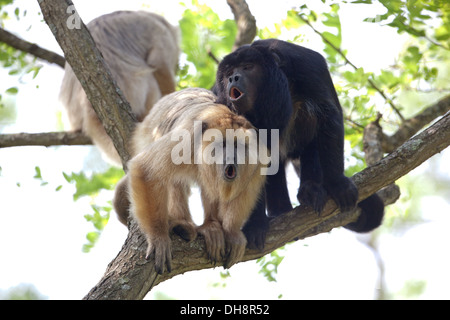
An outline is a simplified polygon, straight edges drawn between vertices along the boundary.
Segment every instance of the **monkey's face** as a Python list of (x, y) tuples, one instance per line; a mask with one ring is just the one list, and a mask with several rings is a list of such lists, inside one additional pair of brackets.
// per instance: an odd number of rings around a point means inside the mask
[(248, 62), (240, 65), (236, 67), (229, 73), (225, 80), (226, 82), (226, 89), (229, 101), (237, 113), (245, 115), (246, 114), (253, 109), (258, 93), (263, 72), (260, 65)]
[(252, 150), (248, 143), (242, 143), (235, 141), (227, 145), (226, 141), (218, 143), (212, 142), (204, 145), (203, 152), (203, 162), (199, 167), (200, 175), (203, 182), (210, 186), (208, 189), (211, 197), (223, 201), (229, 201), (235, 198), (247, 187), (254, 175), (259, 175), (261, 166), (258, 160), (257, 151), (256, 147)]
[(246, 115), (251, 112), (261, 90), (264, 79), (266, 73), (264, 69), (265, 68), (264, 57), (259, 51), (249, 46), (243, 46), (225, 57), (219, 65), (218, 69), (217, 78), (219, 102), (226, 104), (233, 111), (242, 115)]

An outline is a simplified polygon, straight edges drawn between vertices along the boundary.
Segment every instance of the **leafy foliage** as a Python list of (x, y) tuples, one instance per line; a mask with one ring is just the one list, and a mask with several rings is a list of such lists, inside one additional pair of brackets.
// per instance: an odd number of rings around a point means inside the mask
[(84, 196), (90, 196), (98, 194), (102, 189), (113, 190), (116, 184), (120, 178), (124, 175), (123, 170), (115, 167), (110, 167), (106, 172), (102, 173), (94, 173), (91, 177), (87, 177), (85, 172), (68, 174), (64, 173), (63, 174), (67, 182), (71, 183), (75, 183), (77, 192), (73, 196), (75, 201)]
[(263, 274), (266, 279), (270, 282), (276, 282), (276, 275), (278, 271), (278, 267), (283, 260), (284, 258), (283, 252), (285, 248), (284, 246), (275, 250), (269, 254), (257, 260), (257, 263), (260, 265), (261, 269), (259, 273)]
[(84, 216), (86, 220), (92, 223), (96, 230), (89, 232), (86, 236), (88, 243), (83, 245), (82, 251), (86, 253), (90, 251), (94, 247), (102, 232), (104, 228), (107, 224), (109, 220), (112, 208), (111, 201), (107, 206), (90, 205), (94, 212), (93, 214), (87, 214)]
[(182, 41), (181, 48), (187, 61), (180, 66), (178, 85), (179, 88), (195, 87), (210, 88), (214, 85), (217, 63), (213, 57), (222, 57), (230, 52), (233, 45), (237, 30), (234, 20), (228, 20), (222, 21), (216, 13), (211, 10), (208, 6), (199, 4), (197, 0), (193, 0), (191, 6), (187, 7), (179, 24), (182, 35)]
[(0, 300), (43, 300), (48, 298), (46, 297), (39, 292), (34, 285), (28, 284), (20, 284), (18, 285), (10, 288), (6, 291), (2, 292), (1, 290), (0, 293)]
[[(88, 178), (84, 172), (68, 174), (64, 173), (63, 174), (67, 182), (74, 183), (76, 187), (76, 191), (73, 197), (75, 201), (84, 196), (89, 196), (95, 199), (103, 190), (113, 190), (120, 179), (124, 174), (123, 170), (115, 167), (110, 167), (105, 173), (94, 173)], [(88, 233), (86, 236), (88, 243), (83, 245), (83, 252), (88, 252), (94, 247), (109, 219), (112, 208), (112, 204), (110, 200), (105, 205), (91, 204), (91, 208), (93, 212), (84, 216), (87, 221), (92, 223), (95, 230)]]
[[(22, 77), (25, 75), (31, 74), (33, 79), (37, 77), (42, 66), (36, 63), (36, 58), (26, 54), (26, 53), (13, 48), (4, 43), (0, 42), (0, 65), (4, 68), (9, 70), (8, 74), (11, 76), (17, 76)], [(0, 26), (3, 27), (3, 21), (9, 18), (8, 12), (4, 8), (13, 3), (13, 0), (0, 0)], [(14, 15), (16, 19), (20, 19), (21, 16), (26, 16), (27, 12), (26, 10), (21, 11), (20, 7), (16, 7), (14, 11)], [(18, 92), (18, 87), (10, 87), (4, 92), (11, 95), (16, 95)], [(0, 107), (3, 107), (2, 99), (2, 95), (0, 95)]]

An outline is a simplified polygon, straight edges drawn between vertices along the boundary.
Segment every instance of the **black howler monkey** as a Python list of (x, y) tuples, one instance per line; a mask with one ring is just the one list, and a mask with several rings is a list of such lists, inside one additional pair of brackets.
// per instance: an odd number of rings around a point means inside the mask
[[(318, 52), (287, 42), (273, 39), (255, 41), (253, 44), (241, 47), (225, 57), (218, 67), (216, 83), (213, 90), (218, 97), (217, 102), (226, 105), (232, 110), (245, 116), (257, 129), (280, 129), (280, 168), (277, 174), (268, 176), (265, 189), (266, 202), (261, 200), (244, 228), (249, 244), (261, 248), (264, 244), (268, 221), (265, 211), (266, 204), (269, 217), (279, 215), (292, 209), (287, 189), (285, 170), (285, 164), (290, 160), (297, 164), (300, 159), (300, 168), (296, 167), (301, 180), (300, 186), (297, 196), (301, 204), (311, 206), (318, 214), (322, 211), (328, 195), (333, 199), (343, 212), (355, 208), (359, 193), (353, 182), (344, 175), (344, 130), (342, 110), (325, 60)], [(345, 227), (358, 232), (367, 232), (379, 226), (384, 214), (384, 204), (377, 195), (373, 195), (358, 204), (362, 209), (361, 218)]]

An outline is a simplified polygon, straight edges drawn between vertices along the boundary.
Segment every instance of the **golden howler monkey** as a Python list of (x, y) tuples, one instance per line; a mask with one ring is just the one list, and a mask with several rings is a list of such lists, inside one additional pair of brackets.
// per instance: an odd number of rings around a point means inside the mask
[[(114, 78), (139, 121), (143, 119), (155, 102), (164, 95), (175, 91), (175, 75), (180, 51), (178, 30), (172, 26), (161, 16), (147, 12), (120, 11), (101, 16), (90, 22), (87, 26)], [(79, 82), (70, 66), (66, 62), (66, 67), (60, 93), (60, 99), (66, 110), (73, 130), (81, 130), (90, 137), (93, 141), (106, 155), (112, 161), (117, 164), (121, 163), (120, 158), (111, 140), (99, 120)]]
[[(265, 191), (266, 202), (259, 202), (244, 230), (250, 245), (263, 248), (268, 222), (265, 212), (266, 204), (269, 216), (276, 216), (293, 209), (287, 191), (284, 163), (290, 160), (300, 161), (300, 168), (296, 168), (301, 180), (297, 197), (301, 204), (311, 206), (320, 214), (329, 195), (344, 212), (355, 207), (358, 197), (358, 192), (353, 182), (344, 175), (344, 130), (342, 109), (335, 90), (324, 58), (316, 52), (288, 42), (272, 39), (258, 41), (242, 47), (225, 57), (218, 67), (216, 83), (213, 90), (218, 96), (218, 103), (225, 104), (238, 114), (245, 116), (258, 129), (280, 129), (280, 169), (277, 174), (268, 176)], [(360, 232), (370, 231), (380, 225), (384, 214), (384, 204), (378, 196), (375, 194), (359, 203), (362, 212), (357, 222), (345, 226), (349, 229)]]
[[(261, 169), (265, 167), (259, 160), (259, 153), (267, 153), (266, 145), (257, 143), (257, 131), (245, 118), (230, 111), (226, 106), (215, 103), (216, 96), (206, 89), (190, 88), (167, 95), (157, 102), (142, 123), (138, 124), (132, 138), (133, 157), (128, 164), (129, 172), (117, 185), (114, 200), (115, 209), (121, 221), (125, 224), (130, 211), (148, 240), (147, 258), (151, 253), (155, 253), (155, 266), (158, 273), (163, 273), (165, 266), (170, 273), (171, 267), (171, 244), (168, 231), (172, 230), (186, 240), (193, 240), (198, 232), (205, 237), (208, 257), (215, 262), (225, 258), (225, 267), (229, 267), (240, 260), (243, 256), (247, 241), (241, 229), (253, 210), (265, 182), (265, 176), (261, 174)], [(193, 182), (199, 184), (204, 211), (204, 224), (197, 229), (192, 221), (188, 205), (190, 186)], [(258, 144), (258, 150), (252, 148)], [(226, 146), (231, 147), (231, 154)]]

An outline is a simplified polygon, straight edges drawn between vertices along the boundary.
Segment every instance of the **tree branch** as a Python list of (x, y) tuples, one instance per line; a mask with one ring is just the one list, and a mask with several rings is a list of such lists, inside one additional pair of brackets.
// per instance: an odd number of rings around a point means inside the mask
[[(81, 21), (80, 28), (71, 30), (67, 27), (66, 20), (68, 19), (67, 8), (73, 5), (70, 0), (38, 0), (46, 21), (65, 53), (67, 60), (74, 70), (95, 110), (119, 152), (125, 164), (129, 156), (126, 142), (134, 126), (134, 118), (126, 101), (114, 82), (88, 31)], [(172, 235), (172, 249), (173, 255), (172, 270), (170, 274), (159, 275), (155, 272), (153, 255), (149, 260), (145, 259), (147, 243), (135, 222), (131, 220), (129, 235), (122, 249), (117, 256), (109, 265), (103, 278), (88, 294), (84, 299), (141, 299), (157, 284), (184, 272), (215, 267), (207, 260), (204, 240), (200, 237), (190, 243), (186, 243), (177, 236)], [(450, 144), (450, 115), (448, 112), (444, 117), (427, 129), (401, 146), (387, 157), (352, 177), (359, 191), (359, 200), (363, 200), (381, 188), (392, 183)], [(357, 219), (359, 212), (339, 213), (334, 202), (329, 199), (321, 216), (317, 216), (310, 208), (299, 206), (292, 211), (276, 218), (271, 221), (265, 248), (262, 252), (248, 249), (242, 261), (256, 259), (291, 241), (306, 238), (352, 222)], [(124, 122), (124, 126), (119, 125)]]
[(27, 133), (9, 134), (0, 135), (0, 148), (22, 146), (42, 146), (71, 145), (91, 145), (92, 143), (91, 139), (82, 133), (80, 132), (50, 132), (48, 133), (39, 133), (31, 134)]
[[(45, 20), (61, 47), (67, 60), (81, 84), (98, 117), (104, 126), (106, 131), (111, 138), (121, 158), (125, 169), (130, 156), (128, 140), (134, 128), (136, 120), (127, 101), (111, 75), (100, 52), (85, 25), (76, 12), (71, 0), (38, 0)], [(68, 23), (74, 20), (76, 21), (75, 26)]]
[(411, 137), (415, 134), (426, 125), (438, 117), (444, 114), (450, 110), (450, 95), (443, 98), (436, 103), (430, 106), (423, 110), (415, 116), (409, 119), (405, 120), (397, 131), (392, 136), (388, 136), (383, 134), (382, 140), (382, 145), (383, 151), (387, 153), (391, 152), (405, 141)]
[[(382, 147), (382, 143), (383, 133), (381, 126), (379, 124), (379, 120), (381, 119), (381, 115), (379, 114), (376, 120), (368, 125), (364, 128), (363, 139), (363, 147), (367, 166), (371, 166), (375, 164), (383, 158), (384, 154)], [(377, 194), (384, 200), (385, 205), (394, 203), (400, 196), (400, 189), (395, 183), (391, 183), (377, 192)]]
[[(146, 261), (145, 256), (147, 244), (145, 239), (140, 232), (135, 222), (131, 221), (129, 235), (122, 249), (117, 256), (109, 265), (103, 277), (97, 285), (88, 293), (84, 299), (142, 299), (156, 284), (188, 271), (215, 267), (207, 260), (204, 240), (200, 237), (190, 243), (186, 243), (177, 236), (171, 235), (173, 256), (171, 273), (159, 275), (155, 272), (153, 255)], [(381, 188), (394, 182), (425, 161), (435, 154), (446, 148), (450, 143), (450, 113), (447, 113), (443, 118), (415, 137), (406, 142), (392, 153), (374, 165), (351, 177), (359, 189), (359, 201), (363, 200)], [(336, 227), (345, 225), (358, 219), (359, 211), (339, 213), (334, 201), (329, 200), (326, 205), (324, 211), (320, 217), (307, 207), (298, 206), (293, 211), (271, 220), (264, 250), (260, 251), (247, 249), (243, 261), (256, 259), (278, 248), (291, 241), (301, 239), (329, 231)]]
[(65, 67), (65, 58), (54, 52), (44, 49), (40, 47), (36, 44), (23, 40), (11, 33), (0, 27), (0, 41), (16, 49), (26, 52), (35, 56), (39, 58), (58, 65), (63, 68)]
[(256, 35), (257, 30), (256, 25), (256, 20), (251, 13), (247, 4), (244, 0), (226, 0), (231, 9), (235, 18), (236, 23), (238, 28), (238, 31), (233, 48), (233, 51), (239, 47), (246, 44), (250, 44), (252, 42)]

